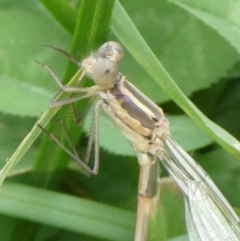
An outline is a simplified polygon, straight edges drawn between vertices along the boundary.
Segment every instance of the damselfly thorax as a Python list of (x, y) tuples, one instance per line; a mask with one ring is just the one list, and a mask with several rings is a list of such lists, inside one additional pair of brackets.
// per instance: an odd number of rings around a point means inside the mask
[(118, 66), (118, 62), (122, 59), (123, 51), (120, 45), (115, 42), (109, 42), (102, 46), (99, 51), (83, 61), (82, 65), (86, 72), (86, 74), (90, 76), (99, 87), (98, 91), (97, 91), (101, 99), (96, 106), (102, 105), (101, 106), (112, 119), (115, 125), (128, 139), (136, 152), (149, 153), (154, 155), (158, 155), (163, 151), (162, 142), (161, 140), (165, 138), (169, 133), (169, 122), (165, 117), (161, 108), (144, 95), (135, 87), (129, 82), (126, 79), (123, 75), (119, 73)]
[[(161, 109), (154, 105), (151, 106), (154, 107), (153, 111), (147, 107), (141, 101), (145, 99), (138, 99), (137, 92), (133, 92), (136, 90), (133, 85), (126, 81), (124, 77), (120, 74), (119, 74), (113, 88), (104, 91), (100, 91), (99, 94), (102, 100), (102, 106), (105, 111), (112, 119), (117, 128), (123, 133), (132, 144), (136, 152), (150, 153), (154, 155), (160, 154), (162, 150), (162, 145), (161, 138), (164, 138), (168, 133), (168, 122), (164, 116)], [(130, 93), (129, 88), (131, 91)]]

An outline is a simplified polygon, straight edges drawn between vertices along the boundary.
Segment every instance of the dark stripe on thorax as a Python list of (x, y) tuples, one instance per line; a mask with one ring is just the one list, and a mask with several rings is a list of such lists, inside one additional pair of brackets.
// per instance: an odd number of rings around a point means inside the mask
[(124, 81), (123, 84), (125, 88), (135, 96), (135, 98), (139, 101), (145, 106), (149, 109), (151, 110), (151, 111), (155, 116), (155, 117), (158, 121), (162, 119), (163, 117), (159, 107), (152, 101), (140, 91), (133, 85), (127, 81)]
[[(155, 126), (157, 120), (155, 119), (153, 119), (146, 113), (135, 103), (132, 100), (128, 95), (121, 90), (122, 82), (120, 84), (116, 84), (111, 90), (110, 93), (115, 96), (115, 97), (119, 102), (122, 107), (123, 108), (124, 108), (131, 117), (139, 121), (143, 127), (150, 128), (148, 129), (153, 130)], [(126, 90), (129, 91), (129, 89)], [(139, 100), (138, 97), (137, 100)]]

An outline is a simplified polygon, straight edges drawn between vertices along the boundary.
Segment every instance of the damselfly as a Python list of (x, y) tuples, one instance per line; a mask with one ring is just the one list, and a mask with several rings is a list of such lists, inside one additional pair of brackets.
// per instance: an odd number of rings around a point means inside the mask
[[(135, 240), (140, 241), (147, 240), (148, 234), (148, 226), (149, 218), (156, 179), (156, 158), (160, 160), (174, 179), (182, 191), (185, 200), (186, 220), (189, 237), (191, 241), (236, 241), (240, 240), (240, 221), (230, 205), (210, 178), (200, 166), (174, 141), (169, 130), (169, 123), (160, 107), (155, 104), (126, 79), (119, 71), (119, 63), (123, 57), (123, 50), (120, 44), (113, 42), (108, 42), (100, 47), (101, 48), (77, 65), (83, 69), (83, 73), (78, 81), (80, 82), (86, 74), (96, 82), (94, 86), (84, 88), (76, 86), (72, 87), (63, 85), (50, 68), (44, 65), (50, 73), (62, 91), (77, 94), (76, 96), (63, 100), (54, 99), (51, 103), (52, 108), (70, 104), (85, 98), (99, 96), (99, 99), (95, 106), (94, 117), (85, 158), (82, 160), (79, 156), (76, 151), (71, 151), (67, 148), (53, 135), (51, 136), (57, 143), (62, 148), (86, 170), (92, 174), (97, 174), (99, 165), (99, 143), (98, 139), (99, 121), (99, 112), (101, 108), (109, 115), (116, 126), (130, 142), (137, 156), (141, 168), (139, 182), (139, 199)], [(93, 169), (88, 166), (90, 154), (94, 144), (95, 155)]]

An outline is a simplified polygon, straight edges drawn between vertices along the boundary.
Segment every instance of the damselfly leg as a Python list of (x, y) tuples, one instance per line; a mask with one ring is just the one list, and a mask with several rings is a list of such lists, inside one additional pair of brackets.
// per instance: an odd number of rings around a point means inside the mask
[[(101, 99), (95, 106), (95, 111), (93, 120), (90, 131), (90, 136), (89, 137), (85, 155), (84, 158), (81, 158), (78, 153), (70, 135), (69, 134), (67, 129), (63, 120), (60, 120), (61, 128), (65, 135), (67, 143), (69, 144), (70, 149), (64, 145), (58, 137), (54, 134), (48, 131), (40, 125), (39, 126), (42, 130), (45, 133), (62, 149), (86, 171), (91, 174), (95, 175), (98, 173), (99, 165), (99, 143), (98, 134), (99, 112), (101, 105)], [(89, 88), (85, 88), (73, 87), (65, 86), (53, 71), (45, 64), (40, 64), (45, 67), (50, 74), (61, 89), (62, 92), (75, 93), (85, 93), (81, 96), (75, 97), (71, 97), (67, 99), (58, 101), (58, 96), (55, 96), (53, 100), (50, 105), (52, 107), (59, 107), (69, 105), (72, 107), (72, 110), (76, 125), (77, 124), (81, 124), (84, 120), (90, 107), (94, 100), (94, 95), (90, 90), (89, 94)], [(83, 112), (80, 117), (77, 115), (76, 110), (74, 104), (76, 100), (88, 98), (88, 97), (92, 97), (87, 107)], [(89, 163), (90, 157), (93, 147), (94, 144), (94, 158), (92, 168), (89, 167)], [(82, 74), (79, 79), (79, 83), (83, 80), (84, 75)]]

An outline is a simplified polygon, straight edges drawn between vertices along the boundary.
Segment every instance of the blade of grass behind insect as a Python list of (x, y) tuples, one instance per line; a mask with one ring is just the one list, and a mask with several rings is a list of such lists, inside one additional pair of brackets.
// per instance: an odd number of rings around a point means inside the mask
[(44, 0), (40, 0), (40, 1), (56, 20), (72, 35), (74, 31), (75, 27), (76, 20), (77, 16), (77, 9), (75, 9), (69, 5), (67, 1), (63, 0), (50, 0), (52, 1)]
[(206, 132), (217, 142), (224, 148), (229, 152), (239, 159), (240, 159), (240, 143), (236, 139), (223, 129), (210, 120), (187, 98), (175, 83), (171, 77), (167, 72), (151, 50), (140, 34), (131, 20), (118, 0), (116, 0), (114, 9), (113, 14), (113, 30), (115, 34), (136, 60), (153, 78), (159, 85), (189, 116)]
[[(113, 6), (113, 2), (109, 0), (105, 0), (97, 1), (98, 0), (90, 1), (85, 0), (81, 2), (76, 21), (76, 27), (73, 36), (72, 46), (70, 47), (72, 55), (77, 58), (83, 58), (89, 50), (98, 45), (103, 41), (107, 39), (108, 34), (109, 30), (109, 24), (111, 16), (111, 11)], [(39, 153), (38, 161), (37, 161), (35, 166), (36, 170), (44, 170), (48, 165), (51, 166), (49, 172), (66, 167), (68, 163), (69, 159), (68, 155), (64, 152), (54, 143), (50, 147), (49, 144), (51, 141), (46, 135), (42, 143), (42, 147)], [(82, 132), (82, 128), (73, 124), (72, 116), (67, 114), (63, 109), (63, 113), (61, 109), (58, 114), (55, 118), (58, 120), (64, 120), (66, 126), (73, 143), (77, 142)], [(68, 63), (66, 70), (64, 75), (63, 82), (68, 82), (71, 77), (76, 71), (77, 67), (72, 64), (73, 63)], [(84, 110), (88, 103), (88, 100), (79, 102), (80, 110)], [(49, 163), (49, 159), (53, 163), (53, 167)], [(51, 126), (48, 130), (51, 132)], [(55, 177), (55, 181), (58, 182), (56, 179)], [(68, 107), (66, 108), (68, 112)]]

